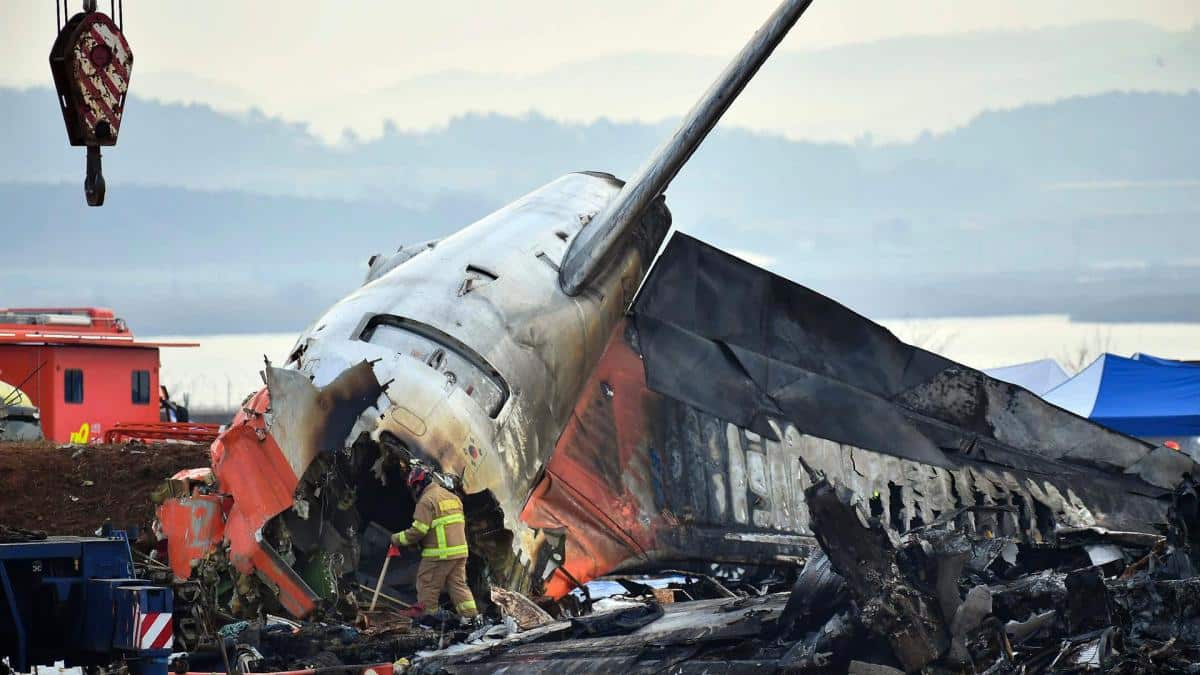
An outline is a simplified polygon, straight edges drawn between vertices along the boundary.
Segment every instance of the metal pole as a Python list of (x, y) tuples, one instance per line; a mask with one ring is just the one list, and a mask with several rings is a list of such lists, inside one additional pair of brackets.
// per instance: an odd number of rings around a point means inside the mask
[(576, 296), (604, 265), (616, 243), (637, 221), (650, 203), (665, 191), (670, 182), (813, 0), (784, 0), (684, 118), (675, 132), (642, 166), (607, 207), (588, 224), (571, 243), (560, 270), (560, 285), (566, 294)]
[(376, 584), (373, 597), (369, 607), (369, 611), (373, 612), (375, 609), (388, 568), (390, 562), (391, 556), (385, 554), (385, 560)]

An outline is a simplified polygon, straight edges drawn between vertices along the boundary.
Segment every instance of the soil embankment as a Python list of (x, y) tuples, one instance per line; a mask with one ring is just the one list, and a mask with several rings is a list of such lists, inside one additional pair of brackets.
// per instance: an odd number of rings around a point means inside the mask
[(151, 494), (164, 480), (182, 469), (209, 466), (208, 446), (193, 444), (143, 444), (64, 446), (41, 442), (37, 443), (0, 443), (0, 526), (41, 530), (51, 535), (90, 535), (108, 519), (117, 528), (147, 527), (155, 517)]

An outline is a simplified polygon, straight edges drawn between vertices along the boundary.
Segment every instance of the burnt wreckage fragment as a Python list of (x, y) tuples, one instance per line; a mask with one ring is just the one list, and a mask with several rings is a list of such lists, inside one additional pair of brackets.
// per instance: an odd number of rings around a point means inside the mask
[[(866, 653), (879, 668), (896, 666), (909, 673), (925, 669), (998, 673), (1106, 671), (1111, 672), (1195, 672), (1200, 659), (1200, 583), (1189, 556), (1193, 542), (1179, 536), (1176, 527), (1166, 537), (1096, 529), (1063, 530), (1055, 543), (1031, 543), (1012, 538), (988, 538), (959, 531), (948, 518), (897, 536), (868, 514), (853, 494), (818, 476), (807, 492), (817, 539), (855, 601), (840, 608), (861, 631), (856, 649), (824, 654), (823, 666)], [(799, 644), (811, 643), (814, 635), (845, 630), (846, 617), (836, 616), (816, 632), (811, 622)], [(1180, 505), (1194, 499), (1195, 485), (1188, 482), (1172, 495), (1172, 520), (1179, 523)], [(800, 616), (817, 606), (798, 588), (789, 602)], [(803, 672), (811, 659), (790, 664)], [(888, 650), (870, 649), (884, 641)], [(826, 616), (839, 610), (825, 607)]]
[[(821, 548), (806, 562), (791, 592), (700, 599), (657, 606), (649, 597), (640, 604), (626, 600), (586, 620), (605, 631), (580, 630), (579, 619), (543, 620), (522, 630), (422, 654), (413, 663), (414, 673), (472, 673), (519, 667), (524, 672), (595, 672), (848, 673), (955, 672), (1020, 673), (1055, 672), (1192, 673), (1200, 659), (1200, 588), (1187, 554), (1191, 543), (1176, 536), (1077, 528), (1063, 531), (1054, 543), (968, 533), (956, 527), (955, 517), (997, 510), (992, 506), (973, 506), (900, 535), (887, 527), (852, 491), (836, 486), (814, 471), (806, 495), (813, 530)], [(1171, 496), (1173, 519), (1196, 490), (1187, 484)], [(635, 596), (637, 584), (618, 578)]]
[[(729, 454), (741, 439), (757, 437), (756, 448), (728, 466), (765, 462), (771, 481), (783, 472), (801, 489), (810, 483), (799, 465), (802, 460), (836, 484), (853, 490), (891, 530), (902, 532), (972, 506), (1004, 507), (957, 514), (958, 525), (972, 531), (1051, 542), (1058, 527), (1095, 527), (1153, 533), (1165, 531), (1171, 490), (1196, 468), (1190, 457), (1113, 432), (1047, 403), (1027, 391), (898, 340), (891, 332), (821, 295), (679, 233), (669, 243), (630, 312), (636, 343), (644, 359), (646, 387), (661, 396), (739, 428), (722, 449)], [(799, 531), (810, 533), (807, 510), (801, 495), (784, 490), (762, 495), (755, 522), (789, 523)], [(785, 457), (786, 467), (772, 464)]]

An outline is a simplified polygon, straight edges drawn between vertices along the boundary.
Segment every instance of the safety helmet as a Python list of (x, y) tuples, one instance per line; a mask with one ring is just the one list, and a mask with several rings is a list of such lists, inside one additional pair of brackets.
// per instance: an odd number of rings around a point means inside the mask
[(421, 488), (429, 482), (429, 473), (425, 468), (418, 466), (413, 466), (407, 477), (406, 483), (411, 488)]

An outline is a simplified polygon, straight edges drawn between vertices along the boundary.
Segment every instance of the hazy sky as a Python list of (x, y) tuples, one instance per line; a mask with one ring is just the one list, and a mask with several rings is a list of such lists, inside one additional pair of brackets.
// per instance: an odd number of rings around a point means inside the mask
[[(254, 106), (296, 120), (310, 120), (404, 81), (450, 70), (512, 75), (537, 73), (570, 63), (637, 51), (729, 57), (774, 8), (775, 0), (700, 2), (693, 0), (608, 0), (601, 2), (550, 0), (479, 0), (474, 2), (286, 1), (207, 0), (203, 2), (126, 0), (126, 31), (135, 52), (134, 91), (141, 95), (178, 99), (180, 90), (199, 92), (195, 98), (225, 108)], [(783, 50), (798, 51), (907, 35), (1053, 26), (1100, 20), (1137, 20), (1170, 30), (1186, 30), (1200, 22), (1200, 0), (912, 0), (817, 0), (783, 45)], [(49, 0), (3, 0), (0, 4), (0, 85), (49, 85), (47, 55), (55, 31), (53, 2)], [(595, 103), (598, 115), (621, 115), (600, 100)]]

